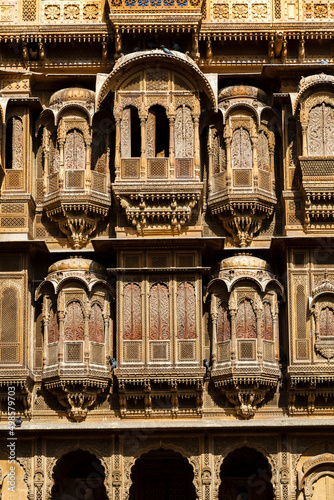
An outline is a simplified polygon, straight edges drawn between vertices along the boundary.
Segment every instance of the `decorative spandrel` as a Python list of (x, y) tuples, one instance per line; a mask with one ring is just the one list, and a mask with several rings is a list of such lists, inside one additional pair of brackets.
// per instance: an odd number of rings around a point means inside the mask
[(91, 312), (89, 322), (89, 340), (93, 342), (104, 343), (105, 339), (104, 332), (104, 320), (102, 310), (100, 305), (95, 303), (91, 308)]
[(239, 339), (247, 339), (256, 338), (256, 317), (251, 302), (248, 300), (243, 300), (238, 307), (236, 318), (236, 337)]
[(149, 312), (150, 322), (150, 340), (170, 340), (170, 304), (168, 288), (165, 284), (157, 283), (152, 286), (150, 290)]
[(178, 286), (176, 311), (177, 313), (177, 339), (196, 339), (196, 307), (195, 288), (190, 282), (186, 282), (182, 283)]
[(141, 295), (141, 291), (139, 285), (135, 283), (130, 283), (125, 285), (123, 293), (124, 294), (123, 303), (123, 336), (124, 340), (141, 340), (142, 336), (142, 318)]
[(217, 321), (217, 344), (231, 339), (231, 328), (230, 319), (228, 311), (228, 306), (226, 302), (221, 302), (218, 308)]
[(84, 338), (84, 320), (82, 308), (79, 302), (74, 301), (68, 304), (64, 322), (64, 341), (82, 341)]

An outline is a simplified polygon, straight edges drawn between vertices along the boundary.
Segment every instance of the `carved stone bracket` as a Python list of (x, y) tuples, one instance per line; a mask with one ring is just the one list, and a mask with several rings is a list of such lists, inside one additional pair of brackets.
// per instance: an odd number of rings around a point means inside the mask
[(60, 202), (60, 204), (56, 207), (45, 210), (49, 219), (57, 223), (61, 231), (66, 235), (71, 246), (75, 249), (79, 249), (83, 247), (87, 244), (90, 235), (96, 230), (98, 222), (104, 219), (108, 215), (109, 208), (100, 206), (90, 203), (68, 203)]
[(332, 359), (334, 356), (334, 337), (330, 338), (322, 338), (318, 336), (317, 335), (317, 340), (314, 347), (315, 347), (315, 351), (328, 360)]
[(14, 373), (10, 381), (3, 379), (0, 385), (0, 408), (2, 414), (7, 414), (8, 410), (8, 398), (11, 394), (8, 387), (15, 387), (14, 398), (15, 396), (15, 410), (17, 415), (23, 414), (25, 417), (30, 418), (31, 414), (32, 398), (34, 383), (29, 377), (25, 378), (18, 377), (16, 380)]
[(236, 246), (245, 247), (249, 246), (253, 240), (253, 236), (260, 230), (264, 220), (270, 217), (273, 213), (274, 208), (273, 204), (266, 204), (257, 200), (239, 201), (222, 201), (211, 208), (213, 214), (218, 216), (221, 220), (226, 231), (232, 235), (233, 241)]
[(254, 416), (258, 406), (264, 399), (266, 395), (266, 389), (261, 388), (261, 389), (255, 386), (251, 388), (239, 388), (237, 385), (234, 390), (230, 390), (226, 391), (226, 396), (229, 401), (234, 405), (236, 410), (236, 414), (245, 419), (248, 419)]
[(116, 199), (119, 204), (125, 211), (128, 222), (136, 228), (138, 234), (143, 235), (147, 229), (154, 227), (165, 226), (174, 234), (179, 234), (186, 225), (189, 224), (193, 211), (201, 196), (201, 190), (197, 189), (193, 191), (187, 192), (181, 191), (172, 193), (164, 192), (164, 190), (158, 190), (154, 192), (121, 192), (114, 186), (114, 191), (116, 195)]
[(108, 387), (109, 381), (105, 380), (99, 382), (87, 380), (80, 381), (58, 380), (59, 381), (46, 382), (45, 387), (56, 396), (60, 404), (66, 408), (69, 418), (79, 422), (86, 418), (89, 408), (93, 406), (97, 399), (97, 396)]

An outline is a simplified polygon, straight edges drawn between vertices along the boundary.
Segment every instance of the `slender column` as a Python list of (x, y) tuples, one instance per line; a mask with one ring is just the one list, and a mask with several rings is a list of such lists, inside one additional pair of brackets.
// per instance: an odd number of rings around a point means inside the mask
[(58, 353), (58, 369), (60, 369), (62, 364), (64, 360), (64, 321), (65, 315), (64, 311), (58, 311), (59, 332)]
[(301, 123), (302, 133), (302, 148), (303, 156), (307, 156), (308, 155), (307, 134), (307, 127), (305, 123)]
[(256, 324), (257, 344), (257, 361), (262, 364), (263, 358), (263, 341), (261, 333), (261, 325), (262, 309), (258, 308), (257, 307), (256, 314)]
[(217, 308), (217, 297), (214, 295), (212, 295), (211, 304), (212, 329), (212, 368), (215, 368), (217, 361)]
[(169, 160), (170, 178), (173, 179), (175, 178), (175, 114), (169, 115)]
[(140, 175), (141, 179), (143, 179), (147, 178), (147, 166), (146, 145), (146, 138), (147, 132), (146, 128), (147, 122), (147, 114), (140, 114), (139, 119), (140, 117), (141, 131), (141, 154), (140, 165), (141, 171)]
[(90, 192), (91, 190), (91, 158), (92, 144), (91, 140), (87, 140), (86, 143), (86, 156), (85, 175), (85, 186), (86, 190)]
[(258, 140), (257, 137), (252, 136), (251, 138), (252, 144), (253, 165), (253, 185), (254, 187), (258, 187), (259, 178), (258, 174), (258, 170), (257, 151), (257, 144)]
[(49, 143), (50, 139), (50, 135), (49, 131), (45, 128), (43, 130), (42, 144), (43, 156), (43, 192), (45, 196), (47, 193), (48, 188), (47, 184), (47, 180), (49, 173), (50, 151), (50, 147)]
[(200, 151), (199, 130), (199, 115), (194, 115), (194, 160), (195, 174), (195, 178), (199, 179), (200, 177)]
[(231, 327), (231, 361), (233, 366), (236, 362), (237, 358), (237, 348), (236, 327), (236, 309), (230, 309)]
[(84, 316), (84, 362), (87, 373), (89, 370), (90, 353), (89, 344), (89, 318), (90, 308), (90, 304), (87, 300), (85, 307)]
[(120, 155), (121, 149), (121, 121), (120, 117), (115, 117), (115, 176), (116, 180), (119, 180), (121, 176), (121, 153)]
[(213, 174), (213, 155), (214, 151), (213, 144), (213, 136), (214, 132), (212, 128), (210, 126), (208, 136), (208, 190), (209, 194), (212, 190)]

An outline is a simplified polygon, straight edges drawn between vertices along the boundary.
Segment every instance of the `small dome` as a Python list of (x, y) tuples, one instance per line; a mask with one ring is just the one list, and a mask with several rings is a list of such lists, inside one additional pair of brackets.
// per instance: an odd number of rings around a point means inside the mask
[(101, 274), (105, 274), (105, 268), (101, 265), (90, 259), (86, 259), (81, 257), (72, 257), (58, 261), (50, 266), (47, 273), (61, 272), (68, 271), (78, 271), (91, 272)]
[(219, 102), (225, 100), (235, 98), (250, 98), (259, 100), (267, 104), (268, 98), (267, 94), (263, 91), (255, 87), (246, 85), (236, 85), (234, 86), (230, 86), (223, 89), (219, 92), (218, 98)]
[(252, 256), (253, 255), (245, 253), (241, 253), (234, 256), (225, 259), (221, 261), (220, 266), (220, 270), (236, 269), (243, 270), (247, 269), (267, 271), (272, 273), (271, 267), (269, 265), (266, 261), (260, 258)]
[(50, 99), (49, 105), (51, 106), (55, 104), (61, 104), (69, 102), (83, 102), (87, 104), (94, 103), (95, 99), (95, 92), (87, 89), (74, 87), (72, 88), (66, 88), (58, 91), (53, 94)]

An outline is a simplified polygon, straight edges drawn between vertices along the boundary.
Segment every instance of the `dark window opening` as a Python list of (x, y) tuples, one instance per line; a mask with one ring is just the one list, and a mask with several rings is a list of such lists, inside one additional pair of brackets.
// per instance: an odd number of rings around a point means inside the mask
[[(170, 136), (169, 125), (169, 121), (167, 117), (165, 108), (159, 105), (156, 105), (151, 107), (149, 111), (154, 117), (155, 125), (154, 123), (154, 157), (169, 157), (169, 140)], [(148, 133), (152, 133), (153, 131), (148, 131)]]
[(6, 169), (12, 169), (13, 165), (13, 153), (12, 149), (13, 135), (13, 118), (10, 118), (7, 123), (6, 132), (6, 140), (5, 159), (5, 163)]
[(137, 108), (131, 107), (130, 110), (131, 116), (130, 114), (131, 126), (131, 157), (137, 158), (141, 156), (141, 126)]

